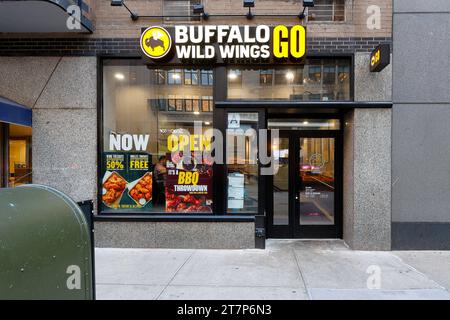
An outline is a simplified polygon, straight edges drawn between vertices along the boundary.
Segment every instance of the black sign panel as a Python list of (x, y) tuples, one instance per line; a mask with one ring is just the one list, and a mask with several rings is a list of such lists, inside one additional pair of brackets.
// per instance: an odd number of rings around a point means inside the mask
[(370, 71), (373, 72), (381, 72), (384, 68), (390, 64), (390, 45), (388, 44), (382, 44), (378, 46), (377, 46), (374, 51), (372, 51), (370, 59)]
[(154, 26), (142, 29), (140, 42), (142, 58), (149, 65), (167, 64), (171, 65), (196, 64), (202, 65), (233, 64), (264, 64), (303, 63), (306, 55), (306, 29), (303, 25), (287, 26), (283, 25), (273, 26), (260, 25), (256, 26), (221, 25), (217, 26), (209, 25), (205, 26)]

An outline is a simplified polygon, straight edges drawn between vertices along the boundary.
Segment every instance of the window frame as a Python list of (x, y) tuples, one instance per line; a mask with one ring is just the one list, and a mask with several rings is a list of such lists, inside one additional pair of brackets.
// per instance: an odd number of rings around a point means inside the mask
[[(217, 213), (218, 211), (215, 209), (217, 196), (215, 195), (216, 191), (214, 184), (215, 168), (213, 168), (212, 212), (186, 213), (171, 213), (163, 211), (145, 212), (131, 212), (119, 209), (115, 212), (102, 211), (101, 208), (102, 201), (101, 197), (102, 183), (102, 164), (97, 167), (97, 211), (94, 218), (109, 220), (114, 219), (129, 221), (134, 219), (155, 221), (153, 220), (172, 221), (176, 220), (185, 221), (222, 221), (253, 221), (253, 219), (242, 217), (226, 217)], [(123, 64), (118, 63), (117, 65), (130, 66), (137, 66), (144, 65), (139, 57), (112, 57), (107, 55), (99, 57), (97, 64), (98, 77), (97, 78), (97, 132), (98, 136), (97, 143), (97, 155), (98, 159), (102, 159), (104, 146), (104, 107), (103, 103), (104, 99), (104, 71), (105, 61), (123, 62)], [(209, 108), (214, 107), (214, 68), (206, 69), (197, 68), (192, 65), (192, 69), (202, 70), (207, 71), (208, 81), (211, 82), (211, 96), (206, 100)], [(180, 83), (184, 86), (184, 71), (183, 66), (175, 66), (165, 65), (158, 67), (154, 67), (150, 69), (154, 69), (165, 70), (168, 78), (169, 70), (181, 71)], [(185, 99), (179, 99), (176, 94), (171, 94), (172, 99), (175, 107), (174, 112), (181, 112), (176, 110), (177, 101), (181, 101), (183, 108), (183, 112), (185, 112)], [(198, 111), (202, 113), (202, 96), (198, 96), (192, 95), (190, 101), (198, 103)], [(211, 124), (214, 124), (214, 113), (212, 110)], [(169, 99), (165, 99), (168, 110)], [(160, 96), (152, 100), (161, 100)], [(157, 85), (151, 82), (150, 85)]]
[[(332, 54), (328, 53), (322, 54), (318, 53), (307, 58), (314, 58), (325, 59), (329, 58), (336, 59), (350, 59), (349, 72), (350, 92), (351, 101), (338, 103), (331, 101), (312, 102), (300, 101), (259, 101), (255, 100), (239, 101), (227, 99), (227, 66), (221, 65), (212, 66), (214, 76), (213, 91), (213, 102), (214, 106), (213, 119), (214, 127), (223, 132), (224, 126), (223, 120), (227, 111), (238, 111), (242, 112), (259, 110), (264, 118), (260, 124), (263, 129), (266, 125), (266, 114), (269, 108), (319, 108), (319, 106), (326, 106), (330, 108), (350, 109), (359, 108), (392, 108), (392, 103), (370, 103), (354, 102), (354, 53)], [(107, 212), (101, 213), (97, 208), (93, 220), (117, 222), (127, 221), (182, 222), (254, 222), (257, 217), (253, 214), (226, 214), (226, 199), (227, 195), (224, 191), (225, 165), (218, 165), (213, 166), (214, 173), (213, 186), (213, 214), (183, 215), (162, 213), (158, 216), (156, 213), (148, 214), (137, 213), (133, 214), (117, 212), (113, 214)], [(103, 150), (103, 67), (111, 60), (118, 64), (122, 60), (124, 65), (143, 65), (142, 58), (138, 55), (126, 56), (118, 54), (100, 54), (97, 61), (97, 158), (101, 158)], [(101, 187), (102, 171), (101, 166), (97, 166), (97, 192), (96, 199), (98, 209), (101, 201)], [(264, 215), (265, 204), (261, 204), (259, 215)], [(263, 65), (247, 65), (260, 68)], [(265, 192), (264, 188), (260, 188), (260, 192)], [(192, 96), (193, 104), (196, 97)], [(320, 117), (327, 116), (320, 113)], [(176, 68), (177, 64), (170, 67)]]
[(340, 0), (331, 0), (332, 2), (331, 4), (327, 4), (325, 5), (330, 5), (332, 6), (331, 11), (332, 11), (331, 16), (331, 20), (311, 20), (310, 17), (310, 11), (314, 12), (318, 8), (319, 8), (321, 4), (316, 3), (314, 7), (312, 8), (308, 8), (307, 11), (306, 20), (308, 23), (321, 24), (327, 24), (334, 23), (332, 24), (338, 23), (342, 24), (344, 23), (348, 23), (347, 18), (347, 14), (348, 0), (342, 0), (343, 2), (343, 20), (335, 20), (336, 13), (336, 6), (339, 4), (335, 3)]
[[(202, 3), (202, 0), (162, 0), (162, 5), (161, 10), (164, 17), (164, 22), (171, 23), (175, 22), (177, 23), (182, 22), (186, 22), (201, 21), (201, 14), (194, 14), (192, 9), (194, 4)], [(175, 3), (180, 3), (179, 7), (182, 7), (181, 3), (186, 3), (185, 7), (188, 8), (186, 13), (182, 12), (177, 12), (174, 10), (176, 7)], [(173, 3), (171, 9), (168, 3)], [(169, 12), (172, 11), (174, 12)]]

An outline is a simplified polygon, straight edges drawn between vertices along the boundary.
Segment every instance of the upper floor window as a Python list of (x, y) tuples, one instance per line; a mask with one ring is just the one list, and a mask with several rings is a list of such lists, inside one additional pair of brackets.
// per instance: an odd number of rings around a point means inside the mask
[(193, 14), (193, 5), (202, 2), (198, 0), (163, 0), (163, 14), (165, 17), (165, 21), (196, 21), (200, 20), (200, 14)]
[(327, 22), (334, 22), (345, 21), (345, 0), (315, 0), (315, 6), (308, 9), (308, 21)]

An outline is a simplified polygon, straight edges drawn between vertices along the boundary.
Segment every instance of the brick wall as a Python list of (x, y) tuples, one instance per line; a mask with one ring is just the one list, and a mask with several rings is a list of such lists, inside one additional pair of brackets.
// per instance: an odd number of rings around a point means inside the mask
[[(0, 56), (91, 56), (112, 54), (117, 55), (139, 55), (139, 39), (129, 38), (69, 38), (65, 39), (45, 38), (11, 38), (0, 40)], [(345, 38), (341, 37), (337, 38), (326, 37), (328, 38), (308, 38), (307, 42), (308, 46), (308, 55), (312, 55), (320, 53), (328, 53), (351, 54), (355, 52), (371, 52), (379, 43), (391, 43), (391, 38), (384, 37), (358, 38), (353, 37)]]
[[(139, 37), (141, 28), (151, 25), (171, 24), (160, 18), (141, 18), (137, 21), (132, 21), (128, 12), (122, 7), (110, 7), (110, 0), (90, 1), (95, 31), (91, 34), (52, 34), (50, 39), (48, 34), (0, 34), (0, 55), (66, 55), (137, 54)], [(308, 54), (328, 52), (337, 53), (370, 52), (378, 43), (390, 43), (392, 30), (392, 0), (346, 0), (346, 22), (330, 22), (326, 23), (310, 22), (306, 24), (308, 32)], [(298, 14), (301, 9), (301, 0), (256, 0), (256, 6), (253, 11), (256, 15), (261, 14)], [(273, 25), (282, 23), (290, 25), (299, 23), (299, 19), (295, 17), (257, 17), (250, 21), (244, 17), (212, 17), (208, 20), (200, 23), (212, 24), (266, 24)], [(207, 11), (211, 14), (245, 14), (246, 10), (242, 6), (242, 0), (203, 0)], [(126, 4), (131, 10), (143, 15), (162, 15), (163, 0), (126, 0)], [(366, 9), (373, 4), (379, 5), (381, 12), (381, 30), (368, 30), (366, 22), (369, 16)], [(199, 22), (181, 22), (176, 23), (199, 23)]]
[[(334, 38), (338, 37), (375, 38), (379, 37), (390, 38), (392, 31), (392, 0), (346, 0), (346, 21), (333, 23), (307, 22), (309, 36), (314, 38), (319, 37), (329, 37)], [(252, 11), (257, 15), (252, 21), (243, 17), (247, 10), (242, 6), (243, 0), (203, 0), (207, 12), (211, 14), (242, 14), (242, 17), (212, 17), (208, 20), (200, 23), (209, 24), (266, 24), (273, 25), (281, 23), (286, 24), (297, 24), (301, 21), (295, 17), (258, 17), (259, 14), (297, 15), (301, 10), (301, 0), (256, 0), (256, 6)], [(80, 35), (74, 34), (65, 35), (52, 34), (52, 37), (111, 38), (139, 38), (141, 28), (151, 25), (171, 24), (160, 18), (141, 18), (137, 21), (132, 21), (128, 12), (124, 7), (111, 7), (109, 0), (90, 1), (94, 26), (93, 34)], [(141, 15), (159, 16), (163, 14), (163, 0), (126, 0), (127, 6), (133, 11)], [(381, 30), (368, 30), (366, 22), (369, 16), (367, 8), (374, 4), (381, 8)], [(28, 34), (13, 36), (15, 37), (48, 37), (48, 35), (32, 35)], [(0, 34), (0, 38), (9, 38), (10, 34)], [(181, 23), (193, 23), (191, 22), (177, 22)]]

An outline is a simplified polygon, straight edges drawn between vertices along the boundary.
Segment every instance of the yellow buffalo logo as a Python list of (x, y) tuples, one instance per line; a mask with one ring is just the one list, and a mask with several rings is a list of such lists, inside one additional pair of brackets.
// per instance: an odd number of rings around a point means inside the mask
[(170, 50), (172, 45), (172, 41), (171, 37), (169, 33), (165, 28), (159, 27), (148, 27), (142, 34), (140, 41), (141, 48), (145, 55), (153, 59), (159, 59), (167, 55)]

